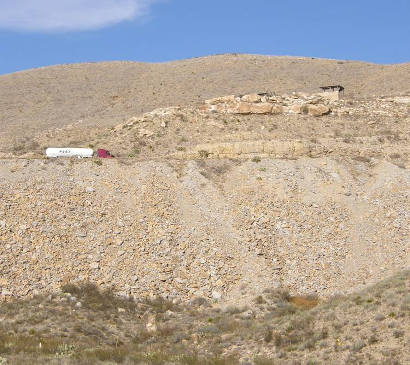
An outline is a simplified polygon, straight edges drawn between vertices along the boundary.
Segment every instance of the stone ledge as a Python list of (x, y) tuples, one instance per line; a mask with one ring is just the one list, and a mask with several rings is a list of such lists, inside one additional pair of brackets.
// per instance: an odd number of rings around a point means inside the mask
[(272, 94), (258, 94), (254, 93), (241, 96), (229, 95), (206, 100), (204, 105), (199, 110), (206, 112), (213, 112), (225, 114), (302, 114), (306, 114), (312, 116), (322, 116), (330, 113), (331, 111), (329, 104), (338, 100), (332, 93), (324, 93), (308, 95), (307, 94), (297, 93), (290, 95), (277, 96)]

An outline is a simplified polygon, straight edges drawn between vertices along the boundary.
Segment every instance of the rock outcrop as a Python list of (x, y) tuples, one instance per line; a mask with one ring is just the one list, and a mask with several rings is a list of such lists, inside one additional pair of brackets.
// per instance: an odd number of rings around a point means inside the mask
[(334, 97), (333, 93), (322, 93), (309, 95), (302, 93), (295, 93), (291, 95), (285, 95), (279, 96), (269, 93), (254, 93), (241, 96), (230, 95), (206, 100), (204, 105), (201, 108), (202, 111), (230, 114), (279, 114), (283, 113), (292, 114), (307, 114), (314, 117), (325, 115), (331, 112), (330, 104), (338, 100)]

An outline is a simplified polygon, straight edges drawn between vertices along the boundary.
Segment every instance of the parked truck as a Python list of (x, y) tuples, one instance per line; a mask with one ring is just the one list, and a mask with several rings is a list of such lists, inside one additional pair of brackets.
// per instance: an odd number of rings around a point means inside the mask
[(46, 151), (46, 156), (51, 158), (62, 157), (70, 157), (85, 158), (89, 158), (93, 157), (94, 152), (93, 149), (87, 148), (47, 148)]
[[(46, 148), (46, 156), (50, 158), (65, 157), (90, 158), (93, 157), (94, 153), (93, 149), (87, 148), (72, 148), (66, 147), (68, 148)], [(96, 156), (100, 158), (112, 158), (114, 157), (108, 150), (102, 149), (97, 149)]]

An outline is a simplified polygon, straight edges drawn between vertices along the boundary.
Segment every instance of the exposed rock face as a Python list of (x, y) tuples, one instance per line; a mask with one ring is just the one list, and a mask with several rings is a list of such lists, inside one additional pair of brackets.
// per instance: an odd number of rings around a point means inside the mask
[(200, 156), (201, 151), (205, 151), (214, 157), (223, 158), (230, 158), (242, 155), (270, 155), (279, 158), (293, 158), (303, 156), (308, 154), (312, 147), (305, 141), (296, 141), (298, 140), (284, 141), (273, 140), (271, 141), (248, 141), (229, 143), (231, 142), (219, 143), (201, 144), (196, 146), (193, 151), (189, 151), (184, 155), (188, 157), (191, 152), (192, 157)]
[(250, 111), (253, 114), (270, 114), (272, 111), (273, 105), (265, 102), (266, 103), (257, 103), (251, 104)]
[(248, 102), (239, 102), (238, 106), (238, 110), (237, 113), (240, 114), (250, 114), (251, 112), (251, 108), (252, 104)]
[(207, 112), (213, 112), (229, 114), (278, 114), (282, 113), (297, 114), (308, 114), (317, 117), (330, 113), (331, 108), (327, 105), (338, 100), (333, 95), (333, 93), (324, 93), (309, 95), (301, 93), (296, 93), (291, 96), (277, 96), (269, 94), (258, 94), (257, 93), (240, 96), (236, 96), (232, 95), (210, 99), (205, 101), (205, 105), (201, 107), (201, 110)]

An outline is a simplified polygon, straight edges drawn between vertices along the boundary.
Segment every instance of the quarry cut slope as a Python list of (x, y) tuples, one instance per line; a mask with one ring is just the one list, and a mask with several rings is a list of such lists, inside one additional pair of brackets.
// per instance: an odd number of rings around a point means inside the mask
[(121, 294), (139, 296), (159, 295), (186, 300), (198, 296), (237, 302), (249, 300), (266, 288), (288, 287), (293, 293), (315, 293), (321, 296), (350, 292), (409, 266), (409, 171), (386, 161), (374, 159), (363, 161), (324, 157), (315, 159), (304, 157), (296, 160), (263, 159), (260, 163), (248, 160), (148, 161), (137, 162), (105, 161), (102, 166), (90, 161), (2, 160), (0, 167), (0, 293), (3, 299), (29, 296), (38, 292), (52, 291), (69, 281), (91, 281), (103, 287), (114, 286)]

